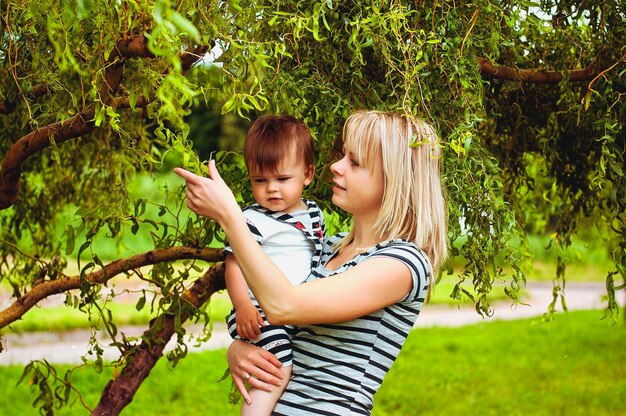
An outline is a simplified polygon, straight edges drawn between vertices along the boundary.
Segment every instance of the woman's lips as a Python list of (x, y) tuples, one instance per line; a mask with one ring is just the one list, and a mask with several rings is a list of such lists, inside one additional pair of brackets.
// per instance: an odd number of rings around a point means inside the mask
[(334, 183), (333, 190), (334, 191), (336, 190), (345, 191), (345, 188), (341, 186), (336, 183)]

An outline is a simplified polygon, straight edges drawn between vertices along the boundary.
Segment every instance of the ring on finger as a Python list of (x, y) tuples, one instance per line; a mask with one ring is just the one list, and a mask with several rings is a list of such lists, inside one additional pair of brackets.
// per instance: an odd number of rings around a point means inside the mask
[(247, 381), (253, 376), (249, 373), (247, 373), (247, 375), (245, 377), (245, 381)]

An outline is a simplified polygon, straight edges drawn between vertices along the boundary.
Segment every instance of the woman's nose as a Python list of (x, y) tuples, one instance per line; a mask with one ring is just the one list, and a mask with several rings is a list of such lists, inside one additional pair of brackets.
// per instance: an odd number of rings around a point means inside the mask
[(342, 158), (331, 164), (330, 169), (333, 174), (340, 174), (341, 164), (343, 158)]

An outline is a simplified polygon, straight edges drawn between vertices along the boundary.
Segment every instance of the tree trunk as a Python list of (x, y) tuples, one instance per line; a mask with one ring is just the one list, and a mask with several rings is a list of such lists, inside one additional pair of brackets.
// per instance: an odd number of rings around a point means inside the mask
[[(138, 348), (129, 358), (124, 368), (119, 375), (107, 383), (97, 407), (93, 410), (92, 415), (97, 416), (111, 416), (118, 415), (131, 401), (143, 381), (149, 374), (156, 363), (163, 354), (163, 350), (175, 331), (174, 316), (164, 313), (152, 321), (150, 327), (144, 334), (149, 343), (144, 340)], [(216, 292), (225, 288), (224, 275), (224, 264), (220, 263), (212, 267), (199, 279), (193, 284), (189, 292), (185, 293), (185, 298), (196, 307), (202, 306)], [(188, 319), (188, 315), (181, 315), (180, 320), (182, 324)]]

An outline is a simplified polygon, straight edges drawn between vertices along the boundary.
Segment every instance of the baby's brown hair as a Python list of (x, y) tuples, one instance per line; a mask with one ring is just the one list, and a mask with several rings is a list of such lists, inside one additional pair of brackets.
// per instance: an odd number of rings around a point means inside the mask
[(295, 146), (296, 155), (301, 158), (305, 167), (312, 166), (314, 162), (314, 148), (313, 139), (310, 131), (303, 122), (289, 115), (266, 115), (255, 120), (248, 132), (244, 145), (244, 160), (249, 172), (253, 168), (262, 171), (277, 171), (280, 163), (288, 152)]

